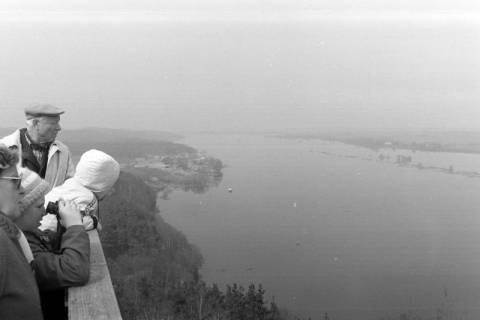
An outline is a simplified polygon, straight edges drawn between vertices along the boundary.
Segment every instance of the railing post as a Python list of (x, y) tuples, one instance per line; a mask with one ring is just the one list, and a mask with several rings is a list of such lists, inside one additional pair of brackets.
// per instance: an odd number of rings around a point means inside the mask
[(90, 240), (90, 246), (91, 250), (90, 257), (90, 280), (85, 286), (79, 287), (71, 287), (68, 291), (68, 314), (69, 320), (83, 320), (90, 319), (94, 320), (113, 319), (121, 319), (121, 316), (108, 268), (97, 230), (93, 230), (88, 232)]

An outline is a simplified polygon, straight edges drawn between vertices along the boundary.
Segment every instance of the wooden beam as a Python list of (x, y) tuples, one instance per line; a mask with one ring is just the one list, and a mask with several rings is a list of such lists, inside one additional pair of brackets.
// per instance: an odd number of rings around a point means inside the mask
[(121, 316), (114, 290), (112, 284), (107, 264), (97, 230), (93, 230), (88, 232), (91, 250), (90, 257), (90, 279), (87, 285), (80, 287), (71, 287), (68, 291), (68, 308), (69, 320), (79, 320), (90, 319), (94, 320), (121, 319)]

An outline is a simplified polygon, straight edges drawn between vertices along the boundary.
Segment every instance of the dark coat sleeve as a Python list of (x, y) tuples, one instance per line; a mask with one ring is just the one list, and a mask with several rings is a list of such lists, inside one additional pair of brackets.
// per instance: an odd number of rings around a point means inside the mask
[(0, 267), (0, 297), (2, 297), (4, 290), (6, 279), (7, 274), (6, 265), (5, 261), (7, 261), (7, 249), (5, 244), (8, 239), (4, 233), (3, 234), (3, 230), (0, 230), (0, 262), (1, 260)]
[(34, 270), (38, 285), (41, 291), (52, 290), (74, 286), (80, 286), (85, 284), (89, 281), (90, 265), (90, 247), (89, 238), (83, 226), (70, 226), (62, 236), (60, 248), (56, 253), (43, 244), (40, 238), (36, 236), (28, 238), (34, 257), (32, 264)]

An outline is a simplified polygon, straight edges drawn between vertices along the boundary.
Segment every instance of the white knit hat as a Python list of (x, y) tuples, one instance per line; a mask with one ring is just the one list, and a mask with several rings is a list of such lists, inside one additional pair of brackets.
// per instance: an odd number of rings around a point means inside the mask
[(120, 167), (119, 163), (109, 155), (101, 151), (92, 149), (84, 153), (81, 157), (76, 167), (75, 179), (85, 187), (94, 192), (101, 192), (109, 190), (115, 183), (119, 177)]
[(20, 212), (22, 213), (31, 205), (40, 198), (43, 198), (50, 188), (49, 184), (44, 180), (36, 173), (32, 171), (27, 168), (20, 168), (19, 170), (22, 176), (21, 185), (24, 191), (21, 199), (19, 204)]

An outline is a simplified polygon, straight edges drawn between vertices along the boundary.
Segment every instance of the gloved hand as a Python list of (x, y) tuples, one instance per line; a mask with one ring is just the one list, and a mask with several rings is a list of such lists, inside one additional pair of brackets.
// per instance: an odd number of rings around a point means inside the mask
[(66, 201), (60, 198), (59, 203), (59, 214), (61, 219), (60, 220), (61, 223), (65, 228), (69, 228), (71, 226), (78, 225), (82, 225), (82, 217), (80, 211), (77, 206), (73, 201)]
[(84, 215), (82, 219), (85, 230), (88, 231), (97, 228), (98, 224), (98, 219), (96, 216), (92, 215)]
[(40, 226), (37, 228), (40, 229), (42, 231), (50, 230), (54, 232), (58, 231), (57, 230), (57, 225), (58, 221), (56, 215), (52, 214), (47, 214), (43, 216), (40, 222)]
[(93, 217), (86, 215), (88, 216), (83, 216), (82, 221), (84, 227), (86, 231), (88, 231), (94, 229), (94, 222), (92, 218)]

